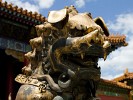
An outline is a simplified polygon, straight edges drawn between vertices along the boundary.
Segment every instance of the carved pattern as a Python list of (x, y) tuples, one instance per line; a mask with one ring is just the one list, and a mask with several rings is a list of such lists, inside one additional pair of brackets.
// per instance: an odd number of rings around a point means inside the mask
[[(100, 68), (97, 63), (99, 58), (104, 58), (105, 60), (108, 54), (107, 51), (111, 45), (104, 37), (109, 35), (108, 30), (102, 18), (101, 17), (93, 19), (90, 13), (78, 13), (74, 6), (70, 6), (58, 11), (50, 11), (48, 17), (48, 21), (40, 25), (36, 25), (36, 29), (38, 37), (30, 40), (30, 44), (33, 50), (24, 55), (29, 62), (29, 64), (25, 66), (22, 70), (24, 75), (17, 76), (16, 81), (24, 85), (21, 86), (16, 97), (16, 100), (20, 100), (25, 95), (19, 95), (23, 92), (27, 90), (22, 89), (29, 86), (34, 89), (30, 95), (25, 100), (31, 100), (31, 94), (34, 94), (34, 100), (40, 100), (45, 97), (48, 97), (45, 100), (83, 100), (91, 100), (96, 97), (95, 93), (96, 93), (97, 86), (100, 79)], [(41, 93), (46, 92), (43, 94)]]

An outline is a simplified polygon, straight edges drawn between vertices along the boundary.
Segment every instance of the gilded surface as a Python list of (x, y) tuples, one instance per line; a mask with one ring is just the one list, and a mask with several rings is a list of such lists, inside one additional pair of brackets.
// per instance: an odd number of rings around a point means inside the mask
[(100, 17), (93, 19), (90, 13), (79, 13), (74, 7), (75, 6), (71, 6), (57, 11), (50, 11), (47, 22), (43, 24), (35, 26), (38, 37), (30, 40), (30, 44), (33, 50), (25, 54), (25, 58), (30, 62), (25, 66), (22, 69), (23, 74), (20, 74), (14, 79), (22, 85), (18, 91), (16, 98), (16, 100), (91, 100), (95, 98), (96, 88), (97, 90), (97, 85), (100, 79), (100, 67), (98, 67), (98, 58), (102, 58), (106, 59), (107, 54), (106, 52), (110, 45), (108, 41), (104, 39), (104, 36), (108, 36), (109, 34), (108, 30), (105, 24), (103, 19)]

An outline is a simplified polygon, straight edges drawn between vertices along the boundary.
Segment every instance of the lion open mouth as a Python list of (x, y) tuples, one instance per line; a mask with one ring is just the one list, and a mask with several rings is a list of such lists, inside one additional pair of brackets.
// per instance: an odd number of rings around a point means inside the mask
[[(50, 57), (53, 64), (53, 67), (54, 71), (58, 71), (65, 72), (67, 68), (71, 70), (79, 76), (78, 78), (87, 80), (90, 79), (94, 79), (95, 76), (95, 80), (99, 80), (100, 78), (100, 68), (98, 66), (98, 59), (100, 58), (104, 58), (104, 40), (103, 40), (98, 32), (99, 31), (94, 31), (84, 36), (73, 38), (69, 38), (65, 39), (65, 38), (60, 39), (54, 43), (52, 47), (51, 48)], [(97, 40), (100, 41), (101, 41), (99, 45), (99, 41), (97, 44)], [(108, 45), (107, 43), (106, 45)], [(58, 45), (59, 44), (61, 45)]]

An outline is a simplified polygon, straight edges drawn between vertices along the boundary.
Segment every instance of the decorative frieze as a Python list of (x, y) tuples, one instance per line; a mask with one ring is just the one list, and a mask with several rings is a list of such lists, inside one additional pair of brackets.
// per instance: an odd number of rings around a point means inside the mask
[(23, 53), (30, 51), (31, 49), (30, 45), (29, 45), (25, 43), (20, 42), (18, 41), (6, 38), (4, 38), (0, 37), (0, 48), (7, 49), (11, 49), (16, 51), (25, 52)]

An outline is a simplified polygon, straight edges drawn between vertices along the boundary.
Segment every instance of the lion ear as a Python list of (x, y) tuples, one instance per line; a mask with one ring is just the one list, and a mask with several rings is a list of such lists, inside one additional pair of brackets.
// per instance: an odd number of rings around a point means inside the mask
[(95, 23), (99, 25), (103, 30), (105, 35), (108, 36), (109, 36), (109, 31), (102, 17), (98, 17), (94, 19), (93, 19)]
[(51, 23), (57, 23), (65, 19), (67, 15), (67, 9), (61, 9), (63, 10), (51, 11), (49, 12), (48, 17), (48, 22)]
[(61, 9), (63, 10), (54, 11), (50, 11), (48, 17), (48, 22), (50, 23), (55, 27), (59, 29), (61, 29), (65, 26), (68, 21), (69, 16), (68, 15), (67, 9)]

